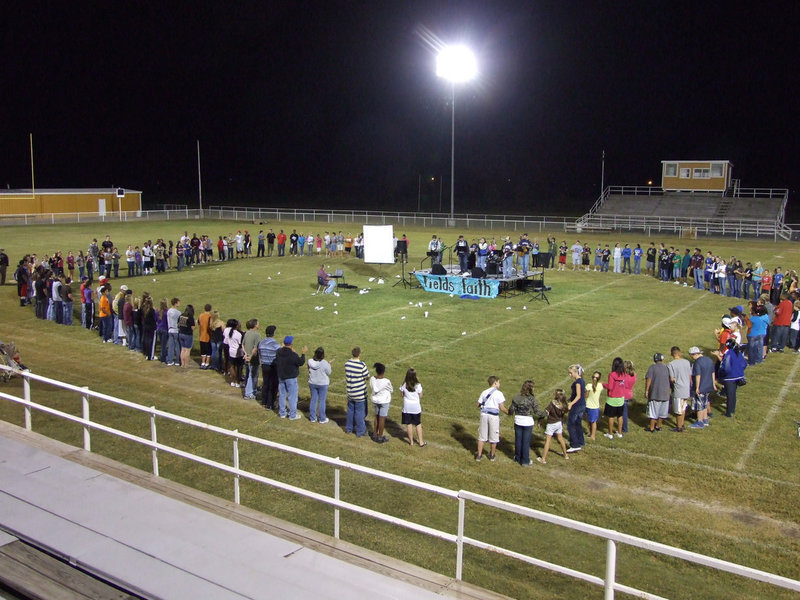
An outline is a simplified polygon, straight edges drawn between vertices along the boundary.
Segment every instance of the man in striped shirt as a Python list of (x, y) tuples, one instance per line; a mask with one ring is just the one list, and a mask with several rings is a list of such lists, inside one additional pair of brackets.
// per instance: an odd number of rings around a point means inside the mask
[(361, 359), (361, 350), (358, 346), (352, 349), (352, 358), (345, 362), (345, 371), (347, 398), (346, 433), (352, 433), (354, 429), (357, 437), (363, 436), (366, 432), (366, 399), (367, 381), (369, 374), (366, 364)]

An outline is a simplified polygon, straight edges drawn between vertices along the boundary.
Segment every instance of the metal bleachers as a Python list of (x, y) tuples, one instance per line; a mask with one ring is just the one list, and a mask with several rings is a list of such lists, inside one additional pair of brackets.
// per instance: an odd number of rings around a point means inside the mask
[(606, 188), (591, 210), (576, 221), (576, 230), (623, 230), (668, 231), (682, 234), (688, 230), (696, 234), (768, 237), (790, 239), (793, 231), (784, 225), (784, 215), (789, 191), (785, 189), (750, 189), (738, 188), (725, 194), (705, 192), (674, 192), (652, 187), (610, 187)]

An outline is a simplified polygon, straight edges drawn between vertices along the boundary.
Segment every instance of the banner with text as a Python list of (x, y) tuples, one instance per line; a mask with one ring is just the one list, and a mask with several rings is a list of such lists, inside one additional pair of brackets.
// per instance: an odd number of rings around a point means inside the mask
[(422, 286), (426, 291), (443, 293), (457, 295), (469, 295), (487, 298), (496, 298), (499, 292), (500, 280), (483, 279), (455, 276), (414, 273)]

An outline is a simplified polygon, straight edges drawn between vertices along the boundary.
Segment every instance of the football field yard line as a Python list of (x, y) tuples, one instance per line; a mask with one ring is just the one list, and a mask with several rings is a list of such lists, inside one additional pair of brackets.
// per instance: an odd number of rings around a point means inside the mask
[[(800, 488), (800, 483), (772, 478), (762, 475), (742, 472), (741, 470), (734, 470), (707, 464), (653, 455), (613, 446), (605, 446), (598, 444), (592, 444), (591, 448), (596, 451), (625, 454), (632, 457), (655, 461), (670, 465), (711, 472), (736, 477), (745, 477), (776, 485), (787, 486), (793, 488)], [(422, 413), (427, 417), (444, 420), (457, 421), (464, 425), (466, 421), (475, 426), (477, 432), (477, 420), (473, 423), (470, 418), (460, 419), (452, 415), (446, 415), (428, 411)], [(432, 447), (456, 453), (464, 452), (461, 448), (450, 445), (433, 442), (428, 439), (428, 444)], [(399, 424), (399, 414), (402, 409), (398, 406), (390, 405), (389, 417)], [(346, 399), (346, 394), (339, 392), (328, 392), (328, 398), (335, 397)], [(276, 418), (275, 423), (282, 425)]]
[[(701, 294), (699, 297), (687, 304), (670, 315), (666, 317), (630, 338), (612, 350), (588, 363), (584, 368), (585, 373), (589, 371), (589, 367), (599, 364), (603, 360), (607, 361), (610, 357), (618, 355), (621, 349), (669, 321), (673, 319), (707, 297), (707, 294)], [(544, 391), (545, 396), (559, 387), (563, 388), (571, 383), (571, 379), (568, 377), (563, 379), (561, 385), (556, 385)]]
[[(435, 351), (437, 352), (462, 341), (468, 339), (481, 335), (497, 328), (514, 322), (527, 316), (528, 312), (523, 312), (522, 315), (512, 317), (506, 320), (456, 338), (448, 342), (431, 346), (419, 352), (409, 355), (405, 355), (402, 359), (404, 363), (410, 360), (429, 353)], [(600, 290), (620, 282), (621, 278), (610, 282), (569, 298), (548, 305), (545, 309), (552, 308), (571, 302), (588, 295), (593, 294)], [(390, 365), (396, 366), (400, 361), (393, 361)]]
[(753, 439), (743, 453), (736, 465), (736, 470), (743, 470), (747, 461), (751, 458), (761, 440), (765, 435), (773, 420), (781, 409), (790, 389), (794, 383), (794, 380), (800, 366), (800, 361), (796, 360), (779, 394), (763, 421), (761, 426)]
[[(539, 484), (531, 485), (521, 482), (504, 479), (504, 483), (525, 492), (542, 495), (557, 500), (552, 504), (548, 504), (549, 508), (556, 509), (563, 500), (567, 498), (571, 502), (596, 509), (600, 508), (610, 513), (620, 512), (620, 507), (615, 504), (599, 500), (594, 496), (577, 496), (566, 492), (552, 491)], [(768, 550), (793, 555), (793, 551), (782, 545), (765, 542), (753, 537), (745, 537), (707, 528), (698, 528), (698, 532), (708, 536), (713, 536), (729, 540), (738, 544), (747, 543)], [(654, 515), (652, 511), (638, 511), (626, 506), (622, 511), (625, 516), (666, 525), (674, 524), (673, 518)], [(418, 457), (414, 461), (429, 465), (432, 470), (444, 470), (463, 475), (463, 467), (438, 460)], [(659, 492), (656, 496), (667, 504), (677, 501), (694, 506), (700, 510), (711, 509), (690, 497), (677, 496), (664, 492)], [(479, 466), (472, 470), (470, 477), (496, 483), (498, 476)], [(608, 487), (630, 490), (631, 494), (640, 494), (647, 491), (622, 484), (614, 483)], [(364, 442), (349, 435), (343, 442), (352, 449), (356, 449)], [(308, 437), (324, 440), (331, 439), (327, 433), (303, 432)], [(392, 443), (390, 447), (402, 446), (408, 452), (418, 452), (420, 448), (410, 449), (403, 441), (397, 440), (397, 444)], [(429, 447), (444, 450), (456, 450), (451, 446), (428, 442)], [(285, 431), (291, 431), (292, 425), (277, 421), (273, 425), (279, 427)], [(593, 480), (593, 476), (586, 476), (569, 473), (568, 476), (578, 480)], [(734, 511), (738, 508), (735, 504), (728, 507), (723, 505), (724, 510)], [(793, 524), (772, 519), (775, 523), (789, 527)], [(562, 477), (568, 474), (552, 471), (552, 477)], [(733, 475), (744, 476), (746, 474), (722, 470)], [(714, 507), (719, 510), (719, 506)]]

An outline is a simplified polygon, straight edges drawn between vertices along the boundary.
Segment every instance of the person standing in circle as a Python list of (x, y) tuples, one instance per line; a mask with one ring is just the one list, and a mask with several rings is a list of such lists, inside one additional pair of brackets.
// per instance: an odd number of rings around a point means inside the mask
[(573, 380), (571, 387), (571, 396), (568, 402), (569, 413), (567, 422), (567, 426), (570, 442), (570, 447), (567, 452), (572, 453), (577, 452), (582, 450), (585, 443), (582, 421), (586, 406), (585, 398), (586, 390), (586, 386), (583, 377), (583, 368), (578, 364), (569, 366), (568, 371)]
[(323, 347), (318, 347), (315, 351), (313, 357), (308, 360), (310, 399), (310, 403), (309, 418), (311, 422), (316, 422), (322, 424), (328, 423), (329, 420), (326, 415), (326, 401), (328, 388), (330, 383), (331, 365), (325, 358), (325, 353)]
[(423, 438), (423, 431), (421, 421), (421, 398), (423, 393), (423, 389), (418, 379), (417, 374), (415, 369), (409, 368), (406, 374), (404, 382), (400, 387), (400, 391), (403, 397), (403, 404), (401, 420), (402, 424), (406, 425), (409, 444), (413, 446), (413, 431), (416, 427), (417, 439), (420, 448), (427, 445)]
[(509, 409), (509, 414), (514, 416), (515, 442), (515, 462), (524, 467), (532, 465), (530, 458), (530, 448), (533, 428), (537, 419), (547, 417), (546, 411), (540, 409), (533, 393), (534, 385), (533, 380), (529, 379), (523, 383), (519, 394), (513, 397)]
[(477, 404), (481, 411), (480, 416), (477, 451), (475, 460), (479, 462), (483, 457), (483, 450), (485, 443), (489, 442), (491, 449), (489, 460), (494, 461), (496, 457), (496, 447), (500, 437), (500, 429), (499, 412), (509, 413), (505, 405), (505, 398), (500, 389), (500, 379), (493, 375), (487, 380), (490, 387), (483, 391), (479, 397)]

